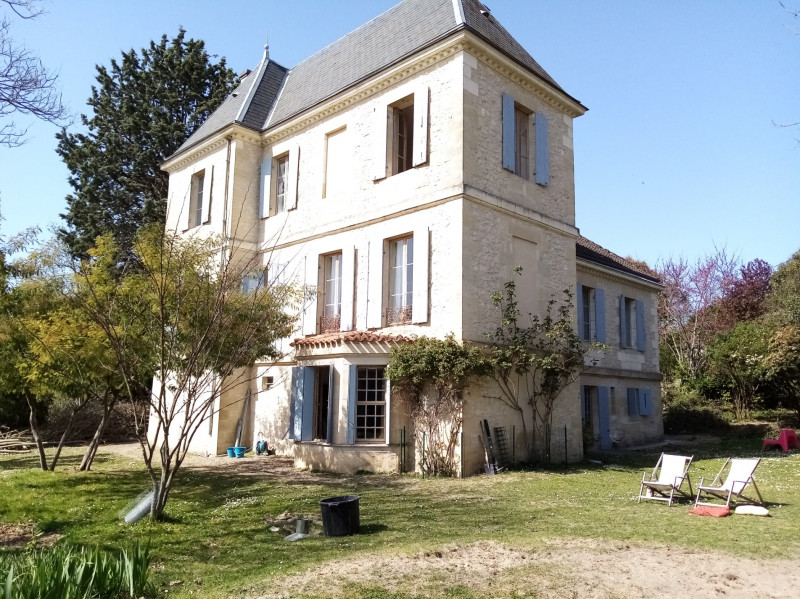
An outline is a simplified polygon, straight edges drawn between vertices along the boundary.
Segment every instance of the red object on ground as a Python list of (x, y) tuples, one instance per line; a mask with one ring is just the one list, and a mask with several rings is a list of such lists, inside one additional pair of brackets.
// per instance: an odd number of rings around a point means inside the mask
[(730, 508), (725, 506), (715, 506), (699, 505), (688, 512), (691, 514), (703, 516), (722, 517), (729, 516), (731, 512)]
[(781, 447), (784, 452), (787, 452), (790, 447), (800, 448), (800, 443), (794, 429), (782, 429), (778, 438), (779, 439), (765, 439), (762, 444), (762, 451), (766, 448), (773, 445)]

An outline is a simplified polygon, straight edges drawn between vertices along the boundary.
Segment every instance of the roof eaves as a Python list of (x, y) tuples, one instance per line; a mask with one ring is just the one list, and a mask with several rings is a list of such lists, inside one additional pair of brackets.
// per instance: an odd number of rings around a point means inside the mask
[(577, 99), (571, 95), (559, 86), (552, 83), (506, 51), (501, 48), (487, 37), (474, 28), (465, 23), (463, 27), (475, 35), (486, 43), (522, 68), (555, 92), (562, 94), (581, 107), (585, 111), (590, 110)]

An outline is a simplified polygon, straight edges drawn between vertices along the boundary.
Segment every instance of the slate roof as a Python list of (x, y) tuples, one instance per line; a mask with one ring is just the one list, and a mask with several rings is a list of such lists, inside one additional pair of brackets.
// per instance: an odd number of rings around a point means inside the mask
[(635, 264), (588, 239), (582, 236), (578, 236), (576, 243), (576, 257), (578, 258), (597, 263), (597, 264), (639, 277), (653, 283), (660, 284), (661, 281), (659, 277)]
[(460, 30), (468, 29), (558, 91), (566, 93), (510, 34), (502, 26), (478, 0), (405, 0), (289, 69), (265, 58), (195, 133), (179, 148), (178, 153), (194, 145), (230, 124), (237, 123), (257, 131), (263, 131), (281, 123), (325, 100), (334, 96)]
[[(255, 69), (241, 80), (237, 87), (195, 132), (179, 147), (176, 154), (212, 135), (221, 129), (236, 122), (259, 131), (266, 118), (288, 70), (272, 61), (267, 60), (267, 65), (262, 76), (263, 58)], [(258, 85), (245, 115), (240, 118), (240, 112), (250, 96), (254, 85)]]

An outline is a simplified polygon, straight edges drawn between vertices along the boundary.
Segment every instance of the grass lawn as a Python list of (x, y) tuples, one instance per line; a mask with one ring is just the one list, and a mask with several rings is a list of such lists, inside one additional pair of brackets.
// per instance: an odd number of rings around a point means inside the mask
[[(737, 555), (776, 558), (797, 555), (800, 545), (800, 453), (765, 453), (756, 476), (772, 518), (738, 516), (722, 519), (689, 516), (686, 502), (670, 508), (659, 502), (636, 503), (642, 469), (651, 470), (661, 449), (605, 458), (606, 465), (583, 464), (567, 470), (534, 470), (465, 479), (421, 479), (415, 476), (272, 474), (245, 476), (220, 467), (218, 471), (187, 469), (182, 472), (167, 506), (168, 522), (154, 524), (144, 521), (132, 526), (122, 524), (120, 514), (128, 502), (148, 486), (147, 476), (138, 461), (101, 452), (91, 473), (76, 472), (81, 450), (69, 449), (55, 473), (38, 472), (34, 455), (0, 456), (0, 524), (34, 522), (39, 531), (61, 533), (66, 542), (119, 548), (137, 539), (149, 542), (154, 556), (154, 580), (173, 597), (222, 597), (264, 593), (276, 576), (301, 572), (336, 559), (439, 551), (445, 547), (489, 541), (524, 550), (561, 540), (589, 539), (617, 543), (658, 543), (691, 550), (722, 550)], [(316, 537), (293, 543), (283, 541), (284, 533), (270, 532), (266, 522), (284, 512), (319, 515), (319, 499), (343, 494), (361, 495), (361, 535), (335, 539)], [(674, 453), (693, 453), (692, 480), (696, 486), (701, 476), (713, 477), (726, 457), (761, 456), (759, 438), (711, 440), (671, 449)], [(370, 585), (349, 589), (350, 596), (400, 599), (416, 595), (390, 593)], [(439, 597), (478, 597), (467, 588), (449, 587), (432, 595)], [(263, 459), (247, 456), (255, 467)]]

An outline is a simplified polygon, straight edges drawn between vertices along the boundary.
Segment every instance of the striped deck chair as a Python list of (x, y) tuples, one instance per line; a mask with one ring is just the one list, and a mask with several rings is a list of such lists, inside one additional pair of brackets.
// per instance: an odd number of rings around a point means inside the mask
[[(710, 485), (704, 485), (702, 477), (699, 485), (695, 505), (705, 505), (714, 506), (720, 504), (700, 502), (701, 495), (705, 494), (726, 501), (725, 506), (730, 507), (732, 500), (737, 503), (741, 502), (763, 505), (763, 499), (756, 484), (754, 473), (760, 462), (760, 458), (754, 459), (734, 459), (728, 458)], [(751, 485), (758, 496), (758, 500), (746, 497), (743, 492)], [(726, 469), (728, 470), (726, 478), (722, 481)]]
[[(694, 497), (688, 470), (694, 456), (687, 456), (673, 455), (662, 453), (656, 465), (651, 474), (643, 473), (638, 502), (642, 499), (650, 499), (660, 501), (666, 501), (670, 507), (676, 493), (688, 498)], [(690, 486), (688, 494), (681, 488), (685, 481)]]

